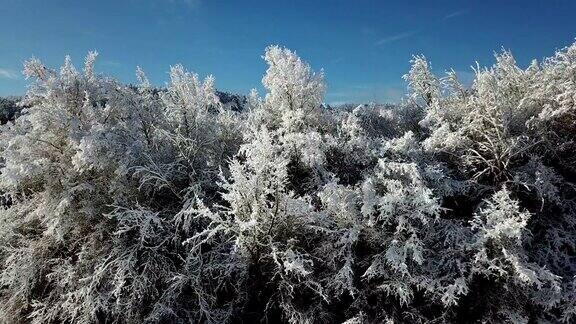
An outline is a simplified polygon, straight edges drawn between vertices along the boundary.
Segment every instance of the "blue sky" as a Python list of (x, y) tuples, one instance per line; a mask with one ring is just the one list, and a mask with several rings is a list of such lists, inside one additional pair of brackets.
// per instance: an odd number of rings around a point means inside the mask
[(521, 65), (527, 65), (532, 58), (540, 59), (573, 42), (576, 35), (576, 0), (523, 1), (437, 1), (334, 0), (330, 1), (296, 0), (256, 1), (244, 0), (102, 0), (98, 1), (62, 0), (0, 0), (0, 95), (24, 94), (27, 83), (20, 73), (23, 61), (34, 55), (52, 67), (59, 67), (66, 54), (70, 54), (77, 65), (81, 67), (85, 55), (90, 49), (100, 52), (97, 71), (115, 76), (125, 82), (135, 82), (134, 70), (138, 64), (144, 69), (153, 83), (164, 86), (168, 78), (169, 65), (180, 63), (203, 76), (213, 73), (218, 89), (245, 94), (252, 88), (261, 89), (261, 79), (266, 67), (261, 55), (268, 44), (279, 44), (295, 50), (317, 70), (324, 69), (328, 83), (327, 102), (397, 101), (407, 88), (400, 77), (408, 71), (411, 54), (425, 54), (438, 74), (452, 67), (465, 78), (470, 77), (470, 67), (476, 60), (482, 65), (493, 64), (493, 52), (503, 47), (512, 50)]

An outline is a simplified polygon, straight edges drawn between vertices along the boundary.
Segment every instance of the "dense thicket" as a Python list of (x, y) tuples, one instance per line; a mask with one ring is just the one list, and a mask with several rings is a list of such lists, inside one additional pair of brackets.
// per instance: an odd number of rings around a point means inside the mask
[(21, 117), (1, 129), (0, 150), (3, 161), (0, 178), (5, 207), (0, 212), (0, 317), (6, 322), (58, 323), (263, 322), (317, 323), (430, 322), (570, 322), (576, 319), (575, 141), (576, 127), (576, 44), (522, 70), (508, 51), (497, 54), (494, 67), (476, 69), (472, 87), (464, 87), (453, 72), (437, 78), (424, 57), (415, 57), (405, 78), (410, 89), (405, 101), (399, 106), (364, 105), (353, 109), (329, 109), (323, 103), (326, 88), (323, 73), (316, 73), (290, 50), (269, 46), (264, 57), (269, 66), (262, 81), (267, 93), (262, 99), (254, 90), (239, 109), (220, 103), (212, 76), (202, 80), (179, 65), (171, 67), (168, 88), (156, 90), (138, 68), (139, 86), (128, 86), (94, 72), (95, 52), (88, 55), (83, 72), (76, 69), (68, 58), (58, 72), (33, 59), (25, 63), (25, 73), (33, 82), (21, 104), (26, 107)]

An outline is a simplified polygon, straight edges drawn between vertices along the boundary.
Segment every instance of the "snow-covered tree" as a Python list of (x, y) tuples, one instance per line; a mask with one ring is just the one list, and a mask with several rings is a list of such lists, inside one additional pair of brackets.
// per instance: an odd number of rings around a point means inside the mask
[(213, 77), (202, 79), (179, 64), (171, 68), (167, 87), (154, 87), (141, 68), (136, 68), (137, 85), (126, 85), (95, 72), (97, 53), (89, 52), (82, 70), (76, 68), (68, 56), (60, 70), (50, 69), (34, 58), (26, 62), (24, 72), (32, 84), (20, 103), (19, 117), (3, 126), (0, 135), (0, 189), (3, 207), (0, 211), (0, 318), (6, 323), (205, 323), (244, 322), (341, 323), (573, 322), (576, 318), (576, 164), (574, 160), (576, 43), (543, 60), (520, 68), (509, 51), (498, 53), (493, 67), (476, 67), (472, 86), (464, 86), (453, 71), (436, 78), (425, 56), (415, 56), (405, 78), (410, 92), (400, 105), (362, 105), (335, 109), (324, 104), (325, 78), (290, 50), (277, 46), (268, 47), (263, 58), (269, 66), (262, 80), (266, 93), (262, 99), (254, 89), (239, 108), (222, 102)]

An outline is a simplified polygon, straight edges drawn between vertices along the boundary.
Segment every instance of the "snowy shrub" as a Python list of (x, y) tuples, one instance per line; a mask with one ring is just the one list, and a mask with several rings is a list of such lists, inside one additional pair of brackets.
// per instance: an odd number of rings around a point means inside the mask
[(476, 67), (473, 85), (465, 87), (453, 71), (437, 78), (425, 56), (415, 56), (405, 78), (409, 90), (402, 104), (332, 108), (324, 104), (325, 78), (290, 50), (275, 45), (267, 48), (263, 57), (269, 67), (262, 80), (266, 93), (262, 98), (254, 89), (245, 99), (222, 103), (213, 76), (204, 79), (180, 65), (172, 66), (166, 88), (154, 88), (142, 69), (137, 68), (138, 85), (129, 86), (95, 72), (96, 52), (89, 53), (81, 71), (67, 58), (59, 71), (48, 68), (35, 58), (26, 62), (24, 72), (31, 82), (17, 119), (4, 125), (0, 134), (2, 208), (0, 212), (0, 317), (6, 323), (162, 323), (285, 322), (289, 323), (570, 322), (576, 321), (576, 161), (574, 157), (576, 126), (576, 47), (576, 43), (545, 60), (521, 69), (508, 50), (497, 54), (494, 67)]

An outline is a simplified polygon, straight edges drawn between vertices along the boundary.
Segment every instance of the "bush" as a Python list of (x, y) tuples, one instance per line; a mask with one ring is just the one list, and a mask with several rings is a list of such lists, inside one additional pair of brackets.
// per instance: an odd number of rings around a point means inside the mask
[(535, 62), (525, 70), (518, 67), (509, 51), (497, 55), (494, 67), (478, 69), (472, 87), (463, 86), (452, 71), (443, 78), (436, 78), (424, 56), (416, 56), (406, 78), (410, 90), (403, 103), (396, 106), (362, 105), (352, 109), (327, 109), (323, 104), (325, 86), (323, 73), (316, 73), (292, 51), (275, 46), (267, 48), (264, 57), (269, 67), (262, 81), (268, 93), (261, 99), (255, 90), (245, 99), (223, 104), (212, 77), (203, 80), (179, 65), (171, 68), (168, 88), (155, 89), (138, 67), (138, 86), (128, 86), (94, 72), (95, 53), (88, 54), (83, 71), (77, 71), (68, 57), (59, 72), (48, 68), (35, 58), (25, 63), (25, 74), (34, 81), (22, 102), (27, 112), (2, 128), (0, 139), (2, 160), (0, 190), (5, 193), (5, 207), (0, 212), (0, 316), (10, 322), (52, 323), (269, 322), (309, 323), (436, 322), (572, 322), (576, 316), (575, 189), (576, 161), (573, 156), (576, 115), (576, 43), (541, 63)]

